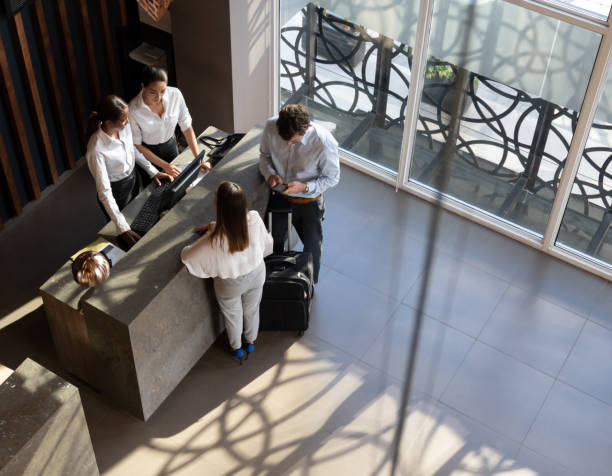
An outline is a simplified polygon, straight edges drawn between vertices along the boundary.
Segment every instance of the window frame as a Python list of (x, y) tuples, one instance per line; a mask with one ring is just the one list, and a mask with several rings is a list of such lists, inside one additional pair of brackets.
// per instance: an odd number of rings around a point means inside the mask
[[(598, 104), (603, 92), (612, 61), (612, 35), (610, 15), (605, 19), (548, 0), (501, 0), (600, 34), (602, 38), (580, 111), (578, 121), (565, 162), (559, 185), (543, 236), (539, 236), (454, 198), (444, 197), (439, 201), (441, 207), (511, 238), (608, 280), (612, 280), (612, 266), (574, 250), (556, 244), (557, 236), (574, 181), (576, 177)], [(397, 173), (391, 172), (369, 161), (343, 150), (339, 151), (341, 162), (401, 190), (433, 203), (438, 203), (438, 194), (427, 186), (411, 181), (409, 175), (416, 135), (416, 123), (422, 93), (434, 6), (434, 0), (419, 0), (417, 31), (414, 52), (412, 81), (408, 94), (400, 156)], [(270, 111), (273, 116), (280, 107), (280, 0), (273, 0), (271, 23), (272, 36), (270, 69), (272, 73)]]

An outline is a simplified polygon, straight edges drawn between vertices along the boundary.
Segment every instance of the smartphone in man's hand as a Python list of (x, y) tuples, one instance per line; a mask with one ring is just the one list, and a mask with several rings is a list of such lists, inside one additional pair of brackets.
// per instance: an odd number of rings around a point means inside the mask
[(273, 190), (275, 192), (279, 193), (283, 193), (288, 187), (286, 184), (280, 183), (281, 184), (277, 184), (273, 187), (270, 189)]

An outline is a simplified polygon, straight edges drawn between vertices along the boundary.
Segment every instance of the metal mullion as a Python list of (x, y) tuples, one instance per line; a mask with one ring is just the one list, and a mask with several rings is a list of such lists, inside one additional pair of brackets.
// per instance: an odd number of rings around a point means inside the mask
[(271, 33), (270, 38), (271, 42), (270, 49), (270, 71), (272, 75), (272, 81), (270, 81), (270, 88), (269, 92), (271, 99), (269, 102), (269, 110), (268, 117), (276, 115), (279, 109), (280, 97), (280, 34), (280, 0), (272, 0), (271, 5), (270, 23)]
[(581, 15), (559, 7), (548, 4), (541, 3), (533, 0), (504, 0), (505, 2), (517, 5), (544, 15), (550, 17), (569, 23), (603, 35), (605, 34), (609, 27), (609, 21), (601, 19), (599, 20)]
[(427, 62), (428, 48), (433, 14), (434, 0), (420, 0), (416, 35), (411, 68), (410, 85), (405, 113), (404, 126), (400, 156), (400, 161), (398, 165), (398, 173), (395, 187), (396, 191), (408, 180), (414, 149), (420, 101), (425, 75), (425, 67)]
[(603, 38), (596, 58), (572, 141), (570, 146), (544, 235), (543, 242), (544, 249), (549, 250), (555, 246), (555, 242), (581, 161), (583, 151), (587, 141), (594, 118), (596, 110), (605, 86), (608, 72), (612, 63), (612, 34), (608, 33)]
[(556, 246), (547, 251), (550, 255), (576, 267), (608, 280), (612, 281), (612, 272), (608, 266), (599, 260), (593, 260), (592, 257), (583, 257), (581, 252), (573, 250), (567, 250), (567, 249)]
[(607, 22), (607, 18), (602, 18), (598, 17), (595, 13), (588, 10), (584, 8), (576, 7), (578, 8), (572, 8), (572, 5), (564, 3), (564, 0), (535, 0), (536, 2), (552, 9), (558, 10), (564, 13), (584, 19), (588, 21), (592, 21), (596, 23), (604, 24)]

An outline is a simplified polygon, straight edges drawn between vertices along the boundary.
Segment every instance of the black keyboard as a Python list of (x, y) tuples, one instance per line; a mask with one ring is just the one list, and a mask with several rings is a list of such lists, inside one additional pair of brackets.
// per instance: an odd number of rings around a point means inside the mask
[(160, 218), (160, 213), (164, 210), (160, 210), (161, 203), (164, 192), (170, 183), (165, 183), (165, 184), (154, 189), (148, 198), (140, 211), (132, 223), (131, 229), (142, 236), (151, 229)]

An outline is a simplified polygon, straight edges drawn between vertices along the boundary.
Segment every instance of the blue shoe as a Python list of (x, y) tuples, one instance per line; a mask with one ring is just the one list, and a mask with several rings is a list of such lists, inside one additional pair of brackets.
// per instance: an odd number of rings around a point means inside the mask
[(243, 346), (243, 348), (247, 355), (246, 354), (246, 359), (248, 359), (250, 353), (254, 351), (254, 344), (252, 343), (244, 343)]
[(239, 360), (239, 361), (242, 366), (242, 359), (244, 355), (242, 348), (241, 348), (231, 351), (231, 355)]

